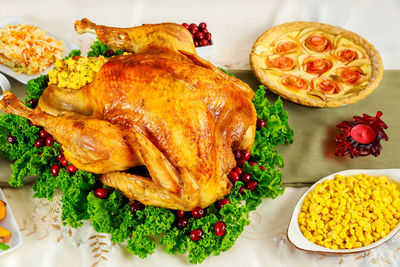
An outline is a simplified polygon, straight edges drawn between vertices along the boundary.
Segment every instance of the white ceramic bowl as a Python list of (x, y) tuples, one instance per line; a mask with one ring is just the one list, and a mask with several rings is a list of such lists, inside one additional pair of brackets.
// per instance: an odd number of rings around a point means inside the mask
[(298, 216), (301, 210), (301, 207), (307, 194), (313, 190), (317, 184), (321, 183), (329, 179), (334, 179), (336, 175), (348, 176), (352, 176), (358, 174), (365, 174), (369, 176), (386, 176), (390, 180), (400, 185), (400, 169), (378, 169), (374, 170), (347, 170), (332, 174), (320, 180), (313, 185), (302, 195), (297, 204), (292, 215), (287, 232), (287, 237), (289, 241), (298, 249), (306, 251), (324, 253), (343, 254), (356, 253), (372, 249), (382, 244), (392, 238), (400, 229), (400, 223), (387, 235), (383, 238), (367, 246), (358, 248), (350, 249), (332, 249), (321, 246), (314, 243), (308, 240), (302, 233), (299, 227), (298, 220)]
[(202, 47), (199, 47), (195, 48), (198, 55), (202, 58), (209, 61), (210, 60), (213, 58), (215, 51), (215, 45), (214, 43), (211, 45), (206, 46)]
[(0, 190), (0, 200), (4, 201), (6, 204), (6, 215), (4, 219), (0, 221), (0, 226), (5, 228), (11, 232), (11, 236), (10, 241), (6, 244), (10, 247), (6, 250), (1, 250), (0, 248), (0, 256), (10, 252), (21, 246), (22, 242), (22, 236), (19, 229), (12, 212), (9, 204), (8, 204), (6, 199), (1, 189)]
[[(25, 84), (30, 80), (36, 78), (41, 75), (46, 74), (47, 74), (49, 70), (53, 68), (53, 65), (43, 72), (39, 74), (34, 75), (18, 74), (11, 69), (10, 67), (0, 64), (0, 72), (1, 72)], [(0, 22), (0, 28), (6, 27), (8, 25), (15, 25), (23, 23), (31, 25), (35, 25), (22, 18), (18, 17), (10, 17)], [(64, 49), (64, 56), (68, 55), (71, 50), (75, 49), (79, 49), (79, 47), (72, 43), (51, 33), (46, 31), (46, 33), (52, 37), (60, 40), (63, 41)]]

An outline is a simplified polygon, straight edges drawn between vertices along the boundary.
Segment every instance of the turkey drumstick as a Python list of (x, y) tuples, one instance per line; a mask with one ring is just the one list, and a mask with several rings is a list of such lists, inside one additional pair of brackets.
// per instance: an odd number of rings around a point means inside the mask
[(101, 25), (97, 25), (89, 20), (85, 18), (75, 22), (75, 30), (79, 33), (96, 33), (99, 40), (111, 47), (114, 50), (120, 49), (135, 53), (140, 53), (162, 48), (177, 51), (182, 50), (194, 54), (196, 54), (192, 36), (188, 30), (179, 24), (172, 23), (150, 24), (135, 27), (125, 28), (121, 28), (109, 27)]

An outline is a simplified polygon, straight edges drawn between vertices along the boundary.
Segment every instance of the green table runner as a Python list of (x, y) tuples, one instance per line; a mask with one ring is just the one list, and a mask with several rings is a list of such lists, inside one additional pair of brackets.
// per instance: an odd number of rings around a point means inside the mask
[[(284, 100), (284, 108), (289, 112), (289, 123), (294, 131), (294, 144), (278, 146), (278, 151), (283, 155), (285, 166), (282, 171), (283, 175), (283, 183), (287, 186), (303, 186), (308, 185), (330, 174), (347, 169), (373, 169), (400, 168), (400, 70), (389, 70), (384, 72), (383, 80), (375, 91), (365, 99), (357, 103), (337, 108), (314, 108), (303, 106)], [(381, 155), (375, 157), (371, 155), (351, 159), (348, 155), (344, 157), (335, 156), (336, 146), (334, 139), (342, 131), (335, 126), (344, 120), (353, 121), (352, 116), (356, 115), (360, 116), (364, 113), (374, 116), (378, 110), (383, 112), (382, 120), (388, 125), (387, 134), (390, 141), (382, 141)], [(257, 88), (259, 83), (251, 72), (242, 72), (233, 72), (237, 77), (248, 83), (253, 89)], [(266, 96), (271, 100), (275, 100), (276, 96), (270, 93)]]
[[(283, 181), (286, 186), (306, 186), (332, 173), (348, 169), (369, 169), (400, 168), (400, 70), (385, 71), (383, 79), (378, 88), (367, 98), (357, 103), (338, 108), (314, 108), (298, 105), (284, 100), (284, 108), (289, 112), (289, 123), (295, 133), (293, 145), (280, 145), (277, 150), (283, 155), (285, 164), (283, 171)], [(341, 157), (335, 156), (336, 147), (334, 139), (337, 134), (341, 132), (335, 125), (344, 120), (352, 120), (353, 115), (361, 116), (364, 112), (374, 117), (378, 110), (383, 112), (382, 120), (390, 127), (386, 131), (390, 141), (382, 141), (382, 151), (379, 157), (370, 156), (351, 159), (349, 156)], [(232, 71), (236, 76), (246, 82), (254, 89), (258, 88), (259, 83), (251, 71)], [(9, 160), (0, 159), (0, 186), (5, 185), (11, 173)], [(24, 99), (25, 86), (11, 79), (12, 91), (18, 95), (20, 99)], [(268, 92), (267, 96), (272, 102), (277, 98), (274, 94)]]

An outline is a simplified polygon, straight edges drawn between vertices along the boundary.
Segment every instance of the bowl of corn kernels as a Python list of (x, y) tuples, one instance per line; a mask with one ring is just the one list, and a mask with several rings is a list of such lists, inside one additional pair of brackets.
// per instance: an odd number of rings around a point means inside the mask
[(384, 169), (380, 170), (347, 170), (330, 175), (320, 180), (308, 189), (299, 200), (294, 210), (287, 232), (288, 240), (298, 249), (315, 252), (344, 254), (360, 252), (374, 248), (382, 244), (394, 236), (400, 229), (400, 169)]

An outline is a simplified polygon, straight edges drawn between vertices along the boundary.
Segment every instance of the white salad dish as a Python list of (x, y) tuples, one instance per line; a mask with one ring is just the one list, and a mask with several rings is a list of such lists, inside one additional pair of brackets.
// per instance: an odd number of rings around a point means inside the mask
[[(41, 73), (34, 75), (19, 74), (15, 72), (9, 67), (5, 65), (1, 64), (0, 65), (0, 72), (1, 72), (25, 84), (30, 80), (36, 78), (41, 75), (47, 74), (49, 70), (53, 68), (54, 65), (50, 66), (48, 69)], [(8, 25), (15, 25), (23, 23), (36, 26), (38, 26), (22, 18), (18, 17), (10, 17), (2, 21), (0, 21), (0, 28), (6, 27)], [(62, 41), (64, 46), (64, 56), (68, 55), (70, 51), (75, 49), (79, 49), (79, 47), (72, 43), (43, 29), (44, 30), (45, 30), (47, 34), (54, 38), (58, 39)]]
[(22, 236), (15, 219), (10, 207), (1, 189), (0, 190), (0, 200), (4, 201), (6, 204), (6, 215), (3, 220), (0, 221), (0, 226), (5, 228), (11, 232), (11, 236), (10, 241), (6, 244), (10, 247), (6, 250), (1, 250), (0, 248), (0, 256), (1, 256), (14, 250), (20, 246), (21, 246), (22, 242)]
[(304, 236), (300, 229), (298, 222), (298, 217), (301, 210), (301, 207), (307, 194), (313, 190), (317, 184), (324, 182), (326, 180), (334, 179), (336, 175), (349, 176), (360, 174), (365, 174), (368, 176), (386, 176), (391, 181), (400, 185), (400, 169), (383, 169), (367, 170), (358, 169), (354, 170), (347, 170), (335, 173), (323, 178), (311, 186), (301, 197), (298, 201), (294, 209), (287, 231), (287, 237), (290, 243), (292, 243), (298, 249), (311, 252), (339, 254), (346, 254), (362, 252), (372, 249), (381, 245), (393, 237), (400, 229), (400, 223), (387, 235), (381, 239), (367, 246), (353, 249), (332, 249), (321, 246), (310, 241)]

